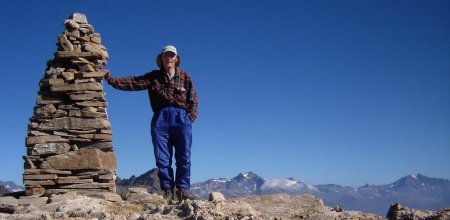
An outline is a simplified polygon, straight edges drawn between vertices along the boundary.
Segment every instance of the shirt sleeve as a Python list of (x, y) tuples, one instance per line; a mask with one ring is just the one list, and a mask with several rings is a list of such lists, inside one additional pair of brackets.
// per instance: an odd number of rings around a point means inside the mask
[(191, 121), (192, 122), (196, 121), (195, 120), (198, 116), (198, 99), (195, 87), (194, 86), (192, 79), (188, 75), (187, 80), (187, 100), (186, 98), (187, 104), (187, 110), (188, 116)]
[(135, 91), (144, 90), (148, 89), (151, 85), (148, 75), (148, 74), (140, 76), (133, 77), (133, 76), (118, 78), (113, 77), (109, 77), (107, 80), (108, 84), (112, 86), (113, 88), (126, 91)]

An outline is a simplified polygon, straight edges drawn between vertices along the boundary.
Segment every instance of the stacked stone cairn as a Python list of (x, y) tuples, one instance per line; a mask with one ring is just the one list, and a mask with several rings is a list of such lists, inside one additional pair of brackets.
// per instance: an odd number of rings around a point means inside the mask
[(40, 81), (38, 94), (34, 113), (29, 122), (26, 143), (27, 154), (24, 158), (24, 170), (23, 179), (27, 195), (68, 193), (72, 191), (83, 192), (115, 192), (116, 166), (116, 159), (113, 149), (111, 127), (107, 116), (105, 95), (102, 82), (105, 73), (100, 70), (107, 64), (108, 55), (107, 50), (101, 43), (100, 34), (94, 32), (93, 26), (88, 23), (85, 14), (73, 13), (68, 19), (64, 21), (65, 29), (63, 33), (58, 36), (58, 48), (53, 60), (48, 61), (44, 76)]

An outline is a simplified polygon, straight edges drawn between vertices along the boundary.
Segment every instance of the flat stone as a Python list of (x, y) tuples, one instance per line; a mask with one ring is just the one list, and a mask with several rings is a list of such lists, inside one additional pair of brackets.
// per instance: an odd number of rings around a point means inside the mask
[(42, 186), (51, 185), (55, 185), (55, 182), (51, 180), (44, 180), (40, 181), (30, 180), (26, 180), (25, 179), (24, 184), (26, 187), (29, 186)]
[(89, 147), (98, 149), (106, 151), (109, 151), (113, 149), (113, 145), (112, 142), (96, 142), (98, 143), (91, 144), (85, 147)]
[(98, 149), (90, 148), (82, 148), (75, 152), (69, 152), (65, 154), (52, 156), (48, 157), (47, 160), (42, 163), (42, 168), (46, 169), (69, 170), (94, 169), (116, 169), (116, 158), (114, 152), (104, 152)]
[(31, 149), (29, 154), (38, 156), (43, 155), (62, 154), (68, 152), (71, 148), (71, 146), (69, 144), (65, 143), (46, 143), (44, 144), (37, 144), (32, 148)]
[(55, 174), (43, 174), (33, 175), (29, 175), (25, 174), (24, 176), (23, 174), (23, 179), (26, 180), (54, 180), (58, 178), (59, 177)]
[(81, 13), (74, 13), (68, 18), (74, 21), (79, 24), (86, 24), (88, 23), (86, 15), (85, 15)]
[(116, 175), (114, 174), (113, 174), (109, 173), (111, 174), (100, 175), (99, 174), (98, 179), (103, 180), (114, 180), (116, 179)]
[(34, 136), (43, 136), (50, 135), (50, 134), (34, 130), (29, 130), (29, 134), (32, 134)]
[(51, 86), (50, 89), (53, 92), (65, 92), (82, 91), (86, 90), (97, 91), (103, 91), (103, 85), (100, 83), (97, 82), (93, 83), (87, 83), (71, 84), (64, 86)]
[[(25, 169), (24, 172), (24, 174), (51, 174), (66, 175), (70, 175), (73, 173), (70, 171), (59, 170), (47, 169)], [(59, 178), (61, 178), (60, 176)]]
[(72, 94), (69, 96), (71, 100), (78, 101), (83, 101), (96, 99), (104, 101), (105, 99), (104, 94), (101, 92), (95, 92), (97, 93), (92, 93), (76, 94)]
[(148, 190), (146, 188), (138, 187), (132, 187), (128, 189), (130, 191), (128, 192), (135, 193), (141, 192), (145, 193), (148, 193)]
[(87, 183), (85, 184), (76, 184), (60, 186), (60, 188), (65, 189), (110, 189), (115, 188), (115, 184), (113, 183)]
[(37, 96), (37, 102), (36, 100), (37, 105), (41, 105), (54, 104), (58, 104), (62, 102), (62, 100), (60, 98), (44, 96), (40, 95)]
[(112, 141), (112, 135), (108, 134), (81, 134), (83, 135), (79, 135), (79, 137), (93, 140), (97, 140)]
[(68, 179), (58, 178), (56, 181), (57, 184), (78, 184), (89, 183), (93, 183), (93, 180), (91, 179)]
[[(105, 129), (109, 129), (112, 127), (107, 119), (97, 118), (86, 118), (68, 117), (64, 117), (62, 118), (58, 118), (52, 119), (48, 122), (41, 123), (39, 126), (40, 131), (41, 130), (78, 130)], [(53, 141), (56, 142), (64, 142), (62, 141)]]
[(61, 138), (60, 136), (48, 135), (45, 136), (30, 136), (26, 138), (26, 145), (29, 146), (35, 144), (56, 143), (67, 143), (70, 141), (67, 139)]
[(88, 58), (96, 58), (103, 59), (107, 58), (102, 52), (98, 51), (87, 52), (69, 51), (57, 51), (54, 55), (56, 59), (70, 59), (79, 57)]
[(76, 102), (76, 105), (84, 107), (106, 107), (107, 103), (106, 102), (96, 101), (85, 101), (81, 102)]
[(83, 72), (82, 75), (83, 78), (103, 78), (105, 74), (104, 72)]

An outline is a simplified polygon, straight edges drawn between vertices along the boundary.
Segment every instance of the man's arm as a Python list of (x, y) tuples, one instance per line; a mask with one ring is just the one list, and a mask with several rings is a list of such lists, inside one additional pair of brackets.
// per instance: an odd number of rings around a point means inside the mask
[(126, 91), (134, 91), (145, 90), (149, 88), (150, 86), (150, 82), (148, 79), (147, 74), (142, 76), (131, 77), (124, 77), (118, 78), (112, 77), (110, 76), (110, 72), (107, 70), (102, 70), (106, 73), (104, 77), (108, 84), (112, 86), (113, 88)]
[(196, 91), (192, 80), (190, 76), (187, 76), (187, 98), (186, 96), (187, 102), (187, 110), (188, 116), (192, 123), (193, 122), (194, 122), (198, 115), (198, 99)]

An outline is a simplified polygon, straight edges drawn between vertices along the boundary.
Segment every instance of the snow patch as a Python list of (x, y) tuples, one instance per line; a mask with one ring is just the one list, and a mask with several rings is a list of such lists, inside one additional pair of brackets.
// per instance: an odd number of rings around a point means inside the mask
[(411, 178), (417, 179), (417, 174), (414, 174), (410, 176), (413, 177)]
[(302, 184), (297, 181), (290, 180), (286, 179), (270, 179), (265, 181), (261, 188), (266, 189), (275, 188), (290, 189), (295, 188), (299, 188), (303, 187), (303, 184)]

